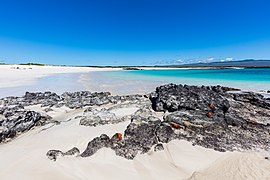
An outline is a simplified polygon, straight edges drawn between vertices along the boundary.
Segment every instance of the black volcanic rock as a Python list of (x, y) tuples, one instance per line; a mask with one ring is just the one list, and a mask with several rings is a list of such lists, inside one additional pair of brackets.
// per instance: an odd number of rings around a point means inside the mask
[(72, 109), (75, 108), (80, 108), (84, 106), (88, 106), (99, 105), (108, 104), (109, 102), (108, 97), (110, 94), (109, 92), (93, 93), (92, 93), (88, 91), (82, 91), (80, 92), (73, 92), (75, 93), (67, 92), (62, 94), (61, 96), (66, 106)]
[(75, 156), (79, 155), (80, 152), (78, 148), (74, 147), (73, 148), (64, 153), (65, 152), (63, 152), (59, 150), (49, 150), (46, 154), (47, 157), (51, 160), (56, 161), (56, 160), (58, 156)]
[(164, 148), (162, 144), (158, 144), (154, 147), (154, 151), (160, 151), (164, 150)]
[(64, 153), (62, 151), (58, 150), (49, 150), (46, 154), (47, 157), (51, 160), (56, 161), (57, 157), (59, 156), (63, 156)]
[(194, 145), (198, 145), (218, 151), (251, 150), (261, 149), (270, 150), (270, 120), (269, 100), (264, 98), (260, 94), (252, 93), (227, 93), (234, 89), (232, 88), (217, 86), (204, 86), (200, 87), (196, 86), (178, 85), (171, 84), (159, 87), (150, 96), (152, 106), (155, 111), (169, 111), (163, 116), (163, 120), (158, 119), (154, 112), (146, 107), (142, 108), (132, 115), (131, 121), (124, 133), (124, 137), (118, 140), (115, 136), (111, 139), (105, 135), (96, 138), (90, 141), (86, 149), (80, 156), (86, 157), (92, 155), (100, 148), (105, 147), (113, 149), (117, 155), (130, 159), (134, 158), (139, 154), (148, 152), (152, 148), (156, 151), (164, 148), (161, 144), (167, 143), (174, 139), (178, 139), (190, 141)]
[(92, 155), (98, 151), (100, 149), (104, 147), (110, 147), (110, 142), (111, 142), (109, 137), (105, 134), (101, 134), (103, 135), (100, 135), (100, 137), (97, 137), (93, 139), (93, 140), (89, 142), (86, 149), (80, 156), (83, 157), (87, 157)]
[(205, 113), (213, 111), (217, 113), (222, 113), (226, 112), (229, 108), (229, 103), (227, 99), (221, 95), (225, 92), (220, 88), (220, 93), (216, 92), (219, 91), (213, 87), (205, 87), (191, 86), (183, 85), (185, 86), (180, 85), (168, 84), (170, 85), (161, 86), (157, 88), (155, 92), (150, 95), (150, 98), (152, 102), (153, 108), (156, 111), (167, 111), (172, 112), (182, 110), (200, 110), (205, 112)]
[(4, 107), (0, 108), (0, 143), (5, 142), (11, 139), (24, 132), (29, 130), (35, 126), (40, 126), (45, 125), (52, 118), (46, 115), (43, 115), (37, 112), (31, 111), (26, 110), (21, 107), (15, 106), (14, 108)]
[[(57, 107), (66, 106), (72, 109), (86, 107), (88, 107), (82, 115), (75, 118), (80, 118), (80, 125), (92, 126), (117, 123), (124, 121), (130, 121), (123, 135), (117, 132), (112, 138), (104, 134), (91, 140), (84, 151), (80, 154), (79, 149), (75, 147), (65, 153), (59, 150), (50, 150), (47, 154), (48, 158), (56, 160), (58, 156), (77, 156), (86, 157), (91, 156), (103, 147), (110, 148), (118, 155), (128, 159), (133, 159), (139, 154), (146, 153), (151, 150), (162, 150), (166, 144), (172, 140), (177, 139), (190, 141), (194, 145), (198, 145), (219, 151), (248, 150), (254, 150), (259, 149), (270, 150), (270, 100), (257, 93), (249, 92), (231, 92), (239, 90), (230, 87), (214, 86), (194, 86), (169, 84), (156, 88), (156, 91), (148, 95), (111, 96), (108, 92), (93, 93), (85, 91), (70, 93), (71, 92), (64, 93), (60, 96), (52, 92), (38, 93), (27, 93), (21, 97), (8, 97), (0, 99), (0, 142), (6, 142), (15, 137), (37, 126), (41, 126), (51, 122), (51, 117), (34, 111), (30, 111), (24, 108), (26, 106), (40, 104), (46, 112), (52, 111), (52, 107)], [(125, 117), (117, 118), (113, 112), (115, 108), (124, 108), (132, 105), (139, 108), (134, 114)], [(107, 105), (106, 104), (114, 105), (107, 109), (95, 108), (95, 106)]]
[[(6, 97), (0, 99), (0, 143), (5, 142), (15, 137), (20, 134), (29, 130), (35, 126), (41, 126), (46, 124), (51, 121), (51, 117), (37, 112), (25, 110), (24, 107), (34, 105), (39, 105), (44, 108), (45, 113), (53, 110), (52, 107), (58, 107), (66, 106), (72, 109), (77, 108), (81, 108), (87, 106), (98, 106), (108, 104), (116, 104), (124, 102), (129, 103), (138, 103), (143, 102), (148, 99), (141, 95), (112, 96), (111, 97), (109, 92), (102, 92), (98, 93), (96, 92), (82, 91), (80, 92), (65, 92), (60, 96), (55, 93), (51, 92), (34, 92), (26, 92), (24, 96), (20, 97)], [(102, 125), (110, 123), (116, 123), (124, 121), (131, 118), (127, 117), (119, 118), (112, 118), (114, 117), (112, 113), (105, 111), (101, 112), (106, 116), (100, 116), (100, 114), (93, 114), (93, 116), (89, 116), (87, 115), (82, 117), (81, 124), (89, 126)], [(107, 116), (107, 120), (103, 118)]]
[(135, 67), (125, 67), (121, 69), (125, 70), (142, 70), (142, 69)]

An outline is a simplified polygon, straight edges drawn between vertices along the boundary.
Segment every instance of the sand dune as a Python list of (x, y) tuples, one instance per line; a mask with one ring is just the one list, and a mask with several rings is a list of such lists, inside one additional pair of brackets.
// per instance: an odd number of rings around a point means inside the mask
[(247, 179), (245, 180), (252, 179), (256, 179), (265, 180), (270, 179), (270, 161), (264, 158), (269, 156), (269, 152), (259, 152), (261, 153), (249, 152), (244, 153), (236, 152), (235, 152), (230, 154), (226, 155), (219, 159), (204, 170), (200, 172), (194, 172), (190, 179), (200, 179), (204, 180), (209, 179), (222, 179), (226, 180), (231, 179), (231, 180), (236, 179)]

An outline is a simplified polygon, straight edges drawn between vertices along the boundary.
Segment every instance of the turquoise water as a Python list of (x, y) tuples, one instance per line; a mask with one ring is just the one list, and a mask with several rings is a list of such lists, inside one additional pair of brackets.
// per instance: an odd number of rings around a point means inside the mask
[(133, 80), (150, 81), (158, 81), (164, 83), (177, 83), (181, 84), (202, 85), (218, 85), (230, 86), (240, 88), (244, 90), (270, 90), (270, 68), (243, 68), (241, 69), (231, 68), (229, 69), (181, 69), (143, 70), (119, 71), (111, 72), (107, 72), (107, 76), (111, 78), (117, 78)]
[(153, 76), (162, 77), (186, 78), (203, 79), (209, 79), (237, 81), (261, 81), (270, 82), (270, 68), (256, 68), (252, 69), (184, 69), (162, 70), (153, 70), (135, 71), (131, 71), (121, 72), (123, 73), (137, 75)]
[(108, 91), (114, 94), (131, 94), (138, 93), (145, 94), (154, 91), (157, 86), (170, 83), (194, 85), (220, 85), (238, 88), (245, 90), (259, 91), (264, 90), (270, 90), (270, 68), (261, 68), (259, 69), (181, 69), (153, 70), (131, 71), (109, 71), (105, 72), (103, 71), (97, 72), (60, 74), (39, 78), (32, 84), (24, 86), (3, 88), (0, 88), (0, 97), (9, 96), (21, 96), (27, 91), (35, 92), (38, 91), (52, 91), (60, 94), (65, 91), (80, 91), (85, 90), (101, 92), (102, 91)]
[(51, 91), (60, 94), (66, 91), (71, 91), (71, 92), (75, 91), (79, 91), (86, 90), (82, 84), (78, 82), (79, 77), (80, 79), (81, 73), (67, 73), (65, 74), (59, 74), (48, 76), (43, 77), (41, 78), (37, 78), (32, 84), (19, 86), (15, 87), (0, 87), (0, 97), (15, 96), (20, 96), (24, 95), (26, 91), (33, 92), (38, 92)]

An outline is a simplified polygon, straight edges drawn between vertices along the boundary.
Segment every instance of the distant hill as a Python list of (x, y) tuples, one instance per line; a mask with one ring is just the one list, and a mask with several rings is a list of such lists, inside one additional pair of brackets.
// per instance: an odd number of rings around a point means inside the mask
[(220, 62), (202, 63), (189, 64), (181, 65), (183, 67), (270, 67), (270, 60), (257, 60), (250, 59), (246, 60), (232, 61)]

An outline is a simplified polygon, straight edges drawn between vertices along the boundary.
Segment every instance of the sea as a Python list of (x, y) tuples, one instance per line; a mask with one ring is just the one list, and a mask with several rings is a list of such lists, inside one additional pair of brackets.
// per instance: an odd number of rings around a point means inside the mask
[(4, 88), (0, 88), (0, 97), (11, 96), (22, 96), (26, 91), (33, 92), (38, 92), (51, 91), (60, 94), (67, 91), (71, 92), (78, 91), (83, 91), (85, 90), (95, 92), (110, 92), (114, 95), (133, 94), (143, 94), (153, 92), (157, 86), (171, 83), (193, 85), (211, 85), (209, 86), (218, 85), (227, 86), (241, 89), (243, 91), (252, 91), (264, 93), (268, 96), (270, 93), (266, 92), (270, 90), (270, 68), (237, 68), (215, 69), (187, 69), (182, 68), (180, 69), (164, 69), (130, 70), (108, 71), (97, 71), (95, 72), (91, 71), (87, 73), (79, 73), (59, 74), (38, 78), (33, 84), (25, 86)]
[(266, 91), (270, 90), (270, 68), (224, 68), (222, 69), (166, 69), (144, 70), (128, 70), (108, 72), (104, 73), (107, 78), (114, 79), (122, 79), (134, 81), (141, 81), (146, 83), (149, 82), (158, 82), (162, 84), (171, 83), (181, 84), (196, 85), (217, 85), (228, 86), (237, 88), (248, 91), (250, 90), (255, 91)]

